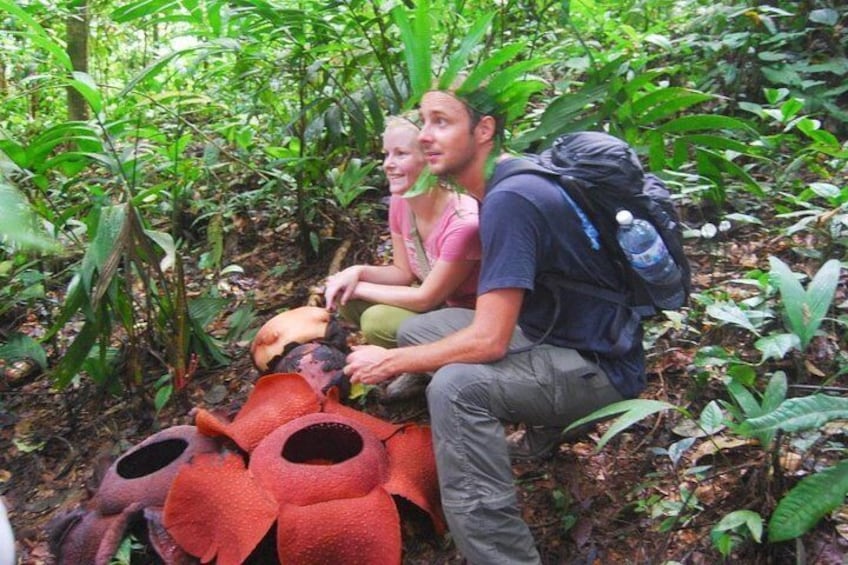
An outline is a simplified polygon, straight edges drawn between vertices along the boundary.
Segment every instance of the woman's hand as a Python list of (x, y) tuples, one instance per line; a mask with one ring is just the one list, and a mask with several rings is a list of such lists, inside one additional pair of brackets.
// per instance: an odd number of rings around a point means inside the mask
[(344, 305), (352, 296), (360, 277), (360, 270), (359, 266), (353, 266), (329, 277), (326, 282), (324, 294), (326, 307), (328, 311), (334, 311), (337, 307), (336, 300), (339, 296), (338, 305)]

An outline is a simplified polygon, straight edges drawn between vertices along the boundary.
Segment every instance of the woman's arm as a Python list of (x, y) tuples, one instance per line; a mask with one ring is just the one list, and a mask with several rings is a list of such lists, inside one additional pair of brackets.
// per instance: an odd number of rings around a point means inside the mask
[(372, 302), (396, 306), (417, 312), (425, 312), (440, 306), (468, 277), (477, 265), (479, 261), (446, 261), (438, 260), (423, 283), (418, 287), (378, 284), (362, 281), (358, 283), (352, 293), (352, 297)]
[(354, 296), (355, 289), (364, 282), (379, 285), (389, 285), (406, 286), (413, 283), (416, 279), (409, 266), (403, 246), (403, 241), (400, 234), (392, 233), (393, 251), (393, 265), (356, 265), (349, 267), (330, 277), (327, 281), (325, 288), (325, 302), (328, 310), (334, 310), (337, 298), (340, 304), (344, 304)]

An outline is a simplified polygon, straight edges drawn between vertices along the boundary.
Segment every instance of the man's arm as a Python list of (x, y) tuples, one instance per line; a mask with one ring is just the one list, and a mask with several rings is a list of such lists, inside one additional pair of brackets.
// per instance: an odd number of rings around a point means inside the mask
[(357, 347), (348, 357), (344, 370), (353, 382), (375, 384), (405, 372), (431, 372), (449, 363), (485, 363), (499, 360), (506, 355), (517, 322), (525, 290), (518, 288), (493, 290), (477, 297), (474, 319), (469, 326), (433, 343), (392, 349), (385, 349), (374, 346)]

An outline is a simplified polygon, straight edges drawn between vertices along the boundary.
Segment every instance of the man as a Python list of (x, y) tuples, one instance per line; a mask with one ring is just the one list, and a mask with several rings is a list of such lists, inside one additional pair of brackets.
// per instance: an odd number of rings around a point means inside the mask
[[(373, 384), (407, 372), (434, 373), (427, 394), (443, 507), (455, 543), (470, 564), (514, 564), (541, 562), (530, 531), (520, 516), (509, 455), (543, 455), (557, 446), (561, 428), (607, 404), (637, 395), (644, 386), (644, 357), (641, 345), (641, 326), (632, 326), (629, 351), (614, 359), (603, 356), (611, 348), (607, 336), (615, 318), (622, 313), (620, 305), (564, 290), (558, 298), (536, 280), (539, 274), (557, 270), (580, 282), (619, 288), (618, 272), (561, 188), (554, 181), (532, 174), (515, 175), (487, 186), (488, 174), (499, 170), (510, 157), (496, 155), (500, 136), (498, 116), (477, 112), (470, 103), (445, 90), (425, 93), (420, 106), (423, 127), (419, 137), (432, 172), (450, 178), (481, 202), (480, 229), (483, 252), (476, 310), (444, 309), (412, 318), (400, 326), (399, 343), (403, 346), (392, 351), (365, 345), (350, 354), (345, 370), (353, 382)], [(528, 426), (522, 441), (508, 446), (503, 421), (522, 422)], [(553, 330), (543, 343), (536, 343), (551, 326)]]

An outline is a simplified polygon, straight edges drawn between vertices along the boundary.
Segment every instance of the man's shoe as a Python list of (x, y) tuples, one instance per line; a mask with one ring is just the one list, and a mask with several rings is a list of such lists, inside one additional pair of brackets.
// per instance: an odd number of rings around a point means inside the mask
[(554, 454), (557, 448), (563, 441), (561, 434), (562, 428), (537, 426), (528, 426), (523, 430), (516, 431), (507, 437), (508, 450), (511, 460), (531, 460), (540, 461), (550, 459)]
[(430, 376), (418, 373), (404, 373), (387, 384), (380, 401), (385, 404), (410, 400), (418, 396), (423, 395), (430, 380)]

